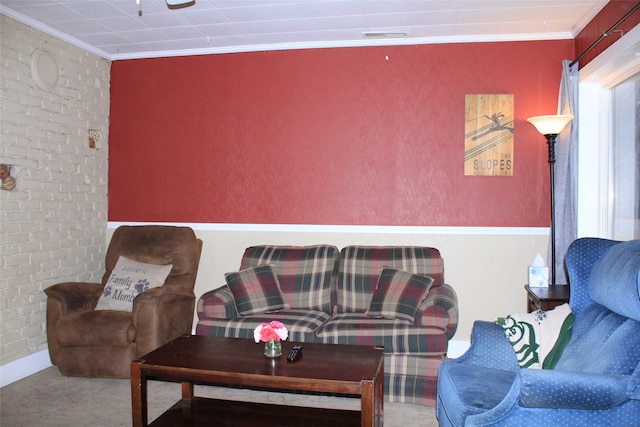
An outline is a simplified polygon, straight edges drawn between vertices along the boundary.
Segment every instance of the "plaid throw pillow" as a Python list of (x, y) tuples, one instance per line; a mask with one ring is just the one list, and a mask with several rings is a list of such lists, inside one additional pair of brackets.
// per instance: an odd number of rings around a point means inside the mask
[(364, 313), (370, 305), (371, 297), (375, 291), (380, 274), (383, 268), (393, 268), (415, 274), (425, 275), (434, 278), (433, 288), (444, 285), (444, 262), (438, 250), (430, 247), (414, 246), (386, 246), (382, 247), (370, 246), (347, 246), (341, 250), (340, 254), (336, 301), (337, 305), (336, 312), (357, 312)]
[(332, 290), (335, 284), (339, 253), (337, 247), (329, 245), (295, 246), (278, 246), (265, 245), (250, 247), (246, 249), (241, 262), (240, 270), (264, 264), (272, 265), (279, 282), (285, 301), (294, 309), (307, 309), (323, 311), (331, 314), (331, 304)]
[(390, 268), (384, 268), (379, 277), (376, 289), (372, 297), (369, 308), (365, 313), (369, 316), (403, 320), (415, 323), (415, 315), (420, 305), (427, 295), (433, 283), (433, 278), (424, 275), (414, 274), (408, 272)]
[(279, 283), (271, 265), (259, 265), (259, 266), (235, 272), (225, 274), (227, 285), (232, 293), (238, 314), (242, 316), (254, 314), (273, 312), (283, 309), (290, 309), (289, 305), (285, 303)]

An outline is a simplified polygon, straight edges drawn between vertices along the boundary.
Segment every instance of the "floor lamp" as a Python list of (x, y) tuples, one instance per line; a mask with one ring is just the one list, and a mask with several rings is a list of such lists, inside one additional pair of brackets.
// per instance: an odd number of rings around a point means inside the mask
[(554, 188), (555, 144), (557, 136), (574, 117), (570, 115), (548, 115), (546, 116), (540, 116), (532, 117), (527, 119), (537, 130), (541, 134), (546, 138), (548, 146), (548, 161), (550, 168), (550, 185), (551, 207), (551, 233), (550, 237), (551, 255), (551, 284), (556, 285), (556, 264), (555, 247), (556, 243), (555, 238), (555, 197)]

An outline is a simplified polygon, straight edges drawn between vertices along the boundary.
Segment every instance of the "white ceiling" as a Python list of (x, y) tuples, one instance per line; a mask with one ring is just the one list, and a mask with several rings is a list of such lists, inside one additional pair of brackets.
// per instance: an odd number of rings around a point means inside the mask
[[(300, 48), (489, 41), (559, 39), (574, 38), (606, 4), (608, 0), (196, 0), (195, 6), (174, 10), (168, 9), (164, 0), (141, 0), (142, 17), (135, 0), (0, 0), (0, 12), (17, 20), (111, 60), (166, 56)], [(365, 32), (406, 33), (406, 37), (365, 37)]]

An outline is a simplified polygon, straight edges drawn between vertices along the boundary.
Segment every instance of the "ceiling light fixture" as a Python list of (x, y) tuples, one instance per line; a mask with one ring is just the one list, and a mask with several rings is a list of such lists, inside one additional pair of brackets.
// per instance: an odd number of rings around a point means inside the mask
[(192, 6), (197, 2), (194, 0), (166, 0), (167, 7), (170, 9), (178, 9)]

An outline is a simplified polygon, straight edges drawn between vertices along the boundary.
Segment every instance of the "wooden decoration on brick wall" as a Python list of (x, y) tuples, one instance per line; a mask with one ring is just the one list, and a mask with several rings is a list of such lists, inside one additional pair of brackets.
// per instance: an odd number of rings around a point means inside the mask
[(514, 117), (514, 94), (466, 94), (465, 99), (465, 147), (464, 174), (471, 176), (513, 176), (513, 163), (514, 133), (513, 129)]
[(15, 178), (11, 176), (11, 166), (7, 164), (0, 164), (0, 177), (1, 183), (0, 188), (7, 191), (12, 191), (16, 186), (16, 182)]

